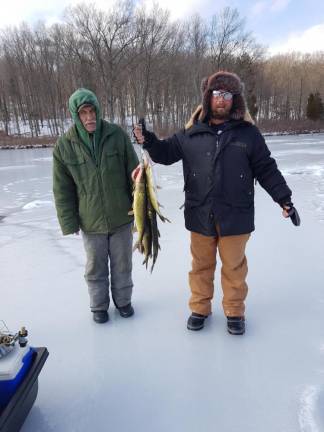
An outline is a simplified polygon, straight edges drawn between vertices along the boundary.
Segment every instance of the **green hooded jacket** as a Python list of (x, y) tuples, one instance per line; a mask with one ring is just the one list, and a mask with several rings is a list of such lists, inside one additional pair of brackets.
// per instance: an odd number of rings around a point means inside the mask
[[(131, 222), (133, 218), (128, 213), (132, 206), (132, 183), (131, 174), (139, 162), (135, 151), (126, 132), (120, 127), (101, 119), (100, 108), (96, 96), (87, 89), (79, 89), (70, 97), (69, 106), (74, 124), (56, 143), (53, 153), (53, 190), (58, 219), (64, 235), (75, 233), (81, 228), (85, 233), (112, 233), (117, 227)], [(97, 128), (94, 134), (95, 143), (94, 152), (91, 142), (91, 138), (79, 119), (77, 111), (83, 103), (90, 103), (96, 107), (97, 121)]]
[[(98, 145), (100, 140), (101, 134), (101, 112), (99, 104), (96, 95), (92, 92), (84, 88), (80, 88), (71, 95), (69, 99), (69, 110), (77, 130), (79, 136), (82, 141), (89, 149), (92, 155), (97, 162), (98, 160)], [(78, 112), (79, 108), (85, 104), (90, 104), (94, 106), (96, 111), (96, 129), (93, 134), (89, 134), (84, 127), (79, 117)]]

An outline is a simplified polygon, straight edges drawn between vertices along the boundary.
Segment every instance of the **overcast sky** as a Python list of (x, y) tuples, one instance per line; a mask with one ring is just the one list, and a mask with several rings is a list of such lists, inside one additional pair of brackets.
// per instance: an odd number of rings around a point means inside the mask
[[(253, 32), (258, 42), (268, 46), (271, 53), (291, 51), (313, 52), (320, 50), (324, 51), (324, 0), (231, 0), (157, 0), (160, 6), (169, 10), (173, 19), (185, 18), (195, 13), (200, 13), (205, 19), (227, 6), (236, 7), (239, 11), (241, 16), (246, 18), (246, 28)], [(0, 16), (0, 29), (10, 25), (18, 25), (23, 21), (33, 24), (39, 20), (44, 20), (48, 25), (61, 20), (64, 8), (81, 2), (77, 0), (11, 0), (5, 2), (6, 6), (2, 8)], [(106, 9), (114, 0), (93, 0), (90, 1), (102, 9)], [(153, 3), (149, 0), (144, 0), (148, 5)]]

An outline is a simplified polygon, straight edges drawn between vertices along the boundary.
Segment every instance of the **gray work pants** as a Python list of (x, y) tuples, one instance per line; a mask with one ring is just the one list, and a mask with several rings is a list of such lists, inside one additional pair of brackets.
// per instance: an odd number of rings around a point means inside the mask
[(85, 274), (85, 279), (87, 283), (90, 297), (90, 305), (91, 311), (108, 310), (110, 300), (109, 293), (109, 284), (111, 291), (112, 297), (116, 307), (122, 307), (131, 302), (132, 289), (133, 285), (132, 278), (132, 224), (128, 224), (120, 227), (113, 233), (109, 234), (89, 234), (82, 232), (83, 240), (87, 258)]

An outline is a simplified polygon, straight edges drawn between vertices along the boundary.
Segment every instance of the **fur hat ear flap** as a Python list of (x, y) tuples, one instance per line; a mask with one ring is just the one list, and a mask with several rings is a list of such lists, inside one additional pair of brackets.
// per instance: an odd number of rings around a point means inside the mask
[(196, 121), (198, 120), (202, 110), (202, 105), (200, 104), (195, 110), (192, 114), (190, 119), (185, 126), (185, 129), (188, 129), (193, 126)]
[(206, 77), (202, 79), (201, 84), (201, 90), (203, 94), (206, 90), (208, 85), (208, 77)]
[(255, 123), (248, 109), (246, 109), (244, 116), (244, 121), (251, 123), (253, 126)]
[(242, 94), (237, 94), (233, 96), (233, 100), (232, 109), (230, 115), (231, 118), (235, 120), (243, 119), (245, 113), (247, 109), (245, 99)]
[(204, 93), (203, 92), (202, 109), (199, 115), (198, 119), (202, 122), (206, 121), (207, 118), (210, 110), (209, 106), (210, 104), (210, 92), (207, 87)]

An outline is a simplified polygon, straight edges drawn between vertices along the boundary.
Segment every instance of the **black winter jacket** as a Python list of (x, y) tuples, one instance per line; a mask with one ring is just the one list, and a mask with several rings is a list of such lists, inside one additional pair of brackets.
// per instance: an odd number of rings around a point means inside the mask
[[(153, 161), (167, 166), (182, 159), (183, 166), (185, 201), (185, 224), (187, 229), (207, 236), (217, 236), (216, 224), (219, 224), (219, 234), (223, 236), (245, 234), (254, 231), (254, 178), (268, 192), (275, 202), (281, 205), (291, 200), (291, 192), (271, 155), (263, 137), (256, 126), (242, 120), (236, 121), (232, 120), (228, 122), (222, 133), (218, 135), (209, 125), (199, 122), (195, 123), (191, 128), (179, 132), (167, 139), (159, 140), (153, 133), (146, 131), (144, 147), (149, 153)], [(216, 219), (214, 209), (218, 210)]]

